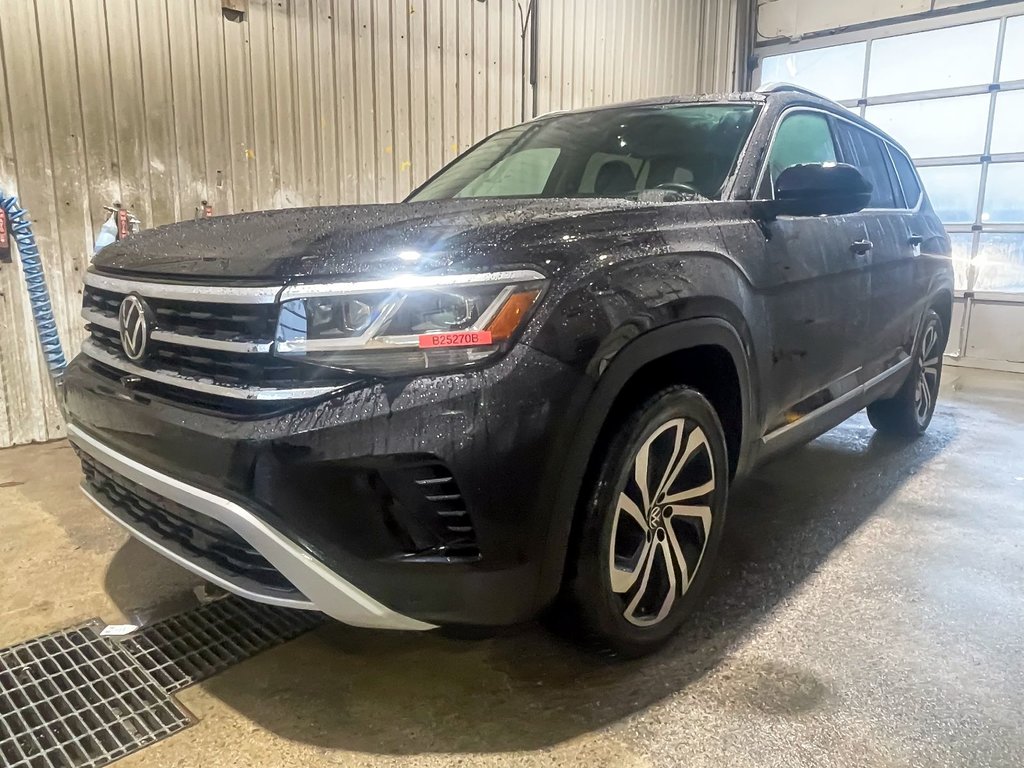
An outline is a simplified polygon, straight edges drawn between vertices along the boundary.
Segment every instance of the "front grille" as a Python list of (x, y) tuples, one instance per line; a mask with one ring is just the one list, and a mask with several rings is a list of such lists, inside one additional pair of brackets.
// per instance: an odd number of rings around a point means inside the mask
[(138, 485), (94, 460), (86, 454), (79, 453), (87, 488), (104, 506), (133, 529), (139, 530), (167, 547), (188, 557), (201, 559), (209, 570), (224, 574), (233, 580), (242, 579), (259, 586), (264, 593), (279, 593), (283, 597), (304, 599), (299, 591), (255, 549), (231, 529), (214, 519), (191, 510)]
[[(183, 302), (150, 297), (145, 300), (155, 314), (157, 327), (168, 332), (199, 338), (226, 341), (246, 342), (269, 341), (273, 339), (276, 326), (276, 304), (241, 304), (198, 301)], [(83, 293), (83, 309), (96, 311), (113, 323), (117, 322), (119, 308), (125, 294), (88, 286)]]
[(149, 338), (145, 359), (131, 362), (124, 353), (119, 330), (119, 308), (127, 293), (103, 287), (109, 281), (89, 273), (83, 296), (83, 311), (91, 341), (82, 350), (106, 367), (125, 373), (135, 374), (149, 380), (148, 393), (174, 398), (177, 391), (202, 391), (215, 397), (249, 401), (295, 399), (328, 392), (341, 383), (337, 371), (275, 356), (271, 352), (275, 336), (278, 304), (271, 302), (242, 303), (209, 300), (214, 293), (210, 288), (196, 287), (195, 298), (163, 298), (151, 294), (161, 292), (156, 284), (138, 283), (145, 291), (145, 302), (150, 309)]

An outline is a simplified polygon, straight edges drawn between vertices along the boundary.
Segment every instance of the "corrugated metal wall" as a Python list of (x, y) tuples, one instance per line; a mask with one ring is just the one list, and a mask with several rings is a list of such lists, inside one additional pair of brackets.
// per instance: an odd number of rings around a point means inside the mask
[(538, 32), (537, 100), (538, 114), (560, 109), (569, 109), (668, 94), (732, 90), (736, 84), (737, 43), (744, 28), (743, 12), (747, 5), (743, 0), (542, 0)]
[[(521, 10), (514, 0), (250, 0), (243, 20), (231, 20), (219, 0), (0, 0), (0, 190), (17, 192), (33, 216), (64, 345), (74, 353), (83, 335), (78, 317), (82, 275), (106, 206), (121, 201), (149, 227), (192, 217), (205, 199), (218, 214), (273, 207), (397, 200), (454, 156), (495, 129), (518, 122), (523, 108)], [(536, 103), (540, 112), (651, 95), (732, 87), (737, 34), (737, 2), (730, 0), (539, 0), (536, 94), (527, 86), (527, 115)], [(61, 436), (64, 429), (46, 380), (17, 266), (0, 264), (0, 447)]]

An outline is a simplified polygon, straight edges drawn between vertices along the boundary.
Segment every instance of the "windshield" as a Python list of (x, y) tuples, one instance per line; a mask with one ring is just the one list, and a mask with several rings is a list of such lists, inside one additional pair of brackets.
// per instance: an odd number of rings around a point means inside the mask
[(752, 104), (731, 103), (627, 107), (553, 116), (496, 133), (455, 161), (408, 199), (414, 201), (455, 198), (485, 198), (636, 197), (644, 190), (663, 189), (717, 199), (753, 123), (756, 107)]

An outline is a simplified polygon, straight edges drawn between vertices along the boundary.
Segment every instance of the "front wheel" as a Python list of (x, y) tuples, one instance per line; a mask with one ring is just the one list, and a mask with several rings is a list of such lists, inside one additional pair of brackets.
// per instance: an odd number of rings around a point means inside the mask
[(867, 407), (867, 413), (870, 423), (879, 431), (913, 438), (924, 433), (929, 425), (935, 409), (941, 375), (945, 333), (941, 318), (934, 310), (928, 309), (915, 351), (910, 373), (901, 388), (894, 397), (874, 402)]
[(611, 439), (593, 482), (566, 588), (572, 628), (588, 642), (623, 656), (639, 656), (653, 651), (671, 637), (695, 607), (714, 560), (724, 523), (729, 476), (724, 435), (716, 413), (705, 397), (693, 389), (679, 386), (662, 390), (639, 407)]

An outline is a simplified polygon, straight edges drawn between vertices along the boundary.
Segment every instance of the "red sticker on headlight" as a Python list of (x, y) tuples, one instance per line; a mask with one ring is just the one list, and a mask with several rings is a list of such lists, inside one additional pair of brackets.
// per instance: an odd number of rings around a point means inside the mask
[(493, 344), (491, 331), (465, 331), (457, 332), (426, 334), (419, 336), (418, 346), (425, 349), (476, 346), (480, 346)]

